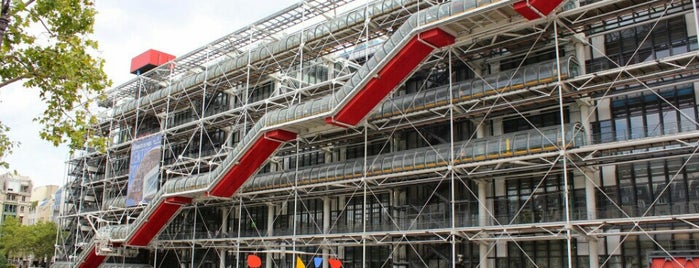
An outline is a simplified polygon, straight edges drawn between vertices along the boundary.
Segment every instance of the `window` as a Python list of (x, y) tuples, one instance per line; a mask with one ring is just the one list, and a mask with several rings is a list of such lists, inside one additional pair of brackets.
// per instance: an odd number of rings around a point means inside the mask
[(160, 131), (160, 124), (158, 119), (152, 116), (148, 116), (138, 123), (138, 132), (137, 137), (142, 137), (147, 136), (153, 133)]
[[(343, 267), (401, 267), (399, 266), (393, 266), (387, 265), (387, 259), (391, 259), (392, 251), (388, 246), (372, 246), (366, 250), (366, 257), (362, 248), (363, 247), (345, 247), (344, 250)], [(414, 253), (409, 255), (416, 258), (413, 263), (423, 263), (426, 261), (434, 265), (433, 259), (441, 259), (442, 261), (441, 265), (433, 267), (445, 267), (448, 261), (443, 258), (439, 255), (426, 254), (422, 254), (419, 259)], [(362, 263), (363, 259), (367, 262), (363, 265)], [(442, 253), (447, 251), (438, 251)]]
[[(368, 151), (367, 156), (371, 156), (376, 155), (380, 153), (390, 153), (390, 146), (386, 145), (386, 140), (378, 140), (376, 141), (370, 141), (367, 147)], [(351, 145), (347, 147), (346, 152), (346, 160), (364, 157), (364, 147), (363, 143), (358, 145)]]
[[(607, 55), (615, 64), (607, 62), (608, 66), (632, 64), (684, 53), (688, 51), (689, 41), (685, 24), (685, 20), (683, 16), (680, 16), (660, 21), (653, 29), (654, 23), (646, 23), (635, 27), (624, 29), (618, 31), (605, 34), (605, 50)], [(632, 23), (631, 18), (621, 18), (616, 22), (609, 22), (609, 28), (623, 21), (627, 23)], [(592, 60), (599, 63), (591, 62), (589, 71), (595, 71), (595, 66), (607, 60), (603, 59), (596, 59)], [(645, 20), (648, 18), (638, 16), (642, 18), (635, 18), (632, 20)], [(649, 16), (647, 12), (638, 14)]]
[[(364, 199), (354, 196), (346, 201), (347, 203), (343, 211), (343, 207), (337, 208), (341, 211), (334, 211), (334, 215), (331, 215), (331, 222), (337, 222), (334, 232), (359, 232), (363, 231)], [(385, 193), (375, 193), (372, 198), (367, 198), (366, 200), (367, 210), (367, 230), (381, 230), (387, 228), (392, 228), (393, 223), (390, 220), (388, 216), (388, 211), (391, 211), (390, 198), (389, 194)], [(341, 216), (337, 214), (342, 213)]]
[(607, 218), (626, 217), (612, 202), (616, 203), (630, 216), (634, 217), (644, 215), (651, 216), (655, 215), (660, 216), (674, 214), (696, 213), (699, 209), (699, 204), (696, 200), (699, 196), (699, 169), (697, 169), (697, 160), (692, 159), (685, 165), (685, 169), (681, 169), (687, 159), (672, 159), (668, 160), (658, 160), (617, 166), (616, 177), (616, 185), (603, 187), (610, 198), (598, 195), (598, 206), (601, 210), (600, 217)]
[(272, 82), (268, 82), (266, 83), (265, 83), (260, 86), (253, 88), (249, 93), (248, 103), (251, 103), (263, 100), (269, 98), (272, 94), (274, 90), (274, 85)]
[[(419, 130), (411, 129), (397, 133), (397, 142), (396, 147), (397, 151), (426, 147), (430, 145), (434, 145), (446, 143), (451, 139), (449, 122), (439, 125), (420, 127)], [(472, 121), (467, 120), (454, 122), (454, 141), (458, 141), (469, 140), (475, 131)]]
[[(400, 87), (396, 92), (396, 96), (411, 94), (421, 91), (429, 90), (431, 88), (437, 87), (442, 85), (446, 85), (449, 80), (448, 73), (448, 69), (445, 68), (429, 72), (419, 71), (406, 80), (403, 87)], [(451, 78), (454, 83), (474, 78), (475, 76), (472, 70), (464, 63), (460, 60), (457, 60), (452, 63), (452, 76)]]
[(287, 160), (287, 169), (292, 169), (296, 168), (297, 161), (296, 157), (299, 156), (298, 163), (298, 167), (304, 167), (316, 165), (325, 163), (325, 156), (326, 152), (315, 148), (311, 148), (306, 150), (305, 150), (298, 153), (290, 156)]
[[(503, 196), (494, 196), (495, 202), (495, 215), (501, 224), (507, 224), (511, 223), (515, 224), (524, 223), (560, 221), (564, 219), (564, 186), (562, 174), (547, 176), (542, 183), (540, 178), (506, 180), (506, 190)], [(575, 205), (574, 200), (571, 200), (571, 205)], [(576, 210), (573, 206), (572, 210)]]
[[(500, 71), (504, 71), (508, 70), (515, 69), (520, 66), (527, 66), (546, 61), (555, 59), (556, 57), (555, 49), (547, 49), (547, 50), (530, 55), (517, 57), (508, 59), (500, 63)], [(565, 50), (560, 48), (559, 52), (560, 58), (565, 58)], [(561, 62), (562, 66), (565, 62)], [(521, 68), (520, 72), (524, 70)]]
[(220, 113), (227, 110), (229, 106), (229, 95), (223, 92), (217, 92), (212, 95), (207, 97), (206, 105), (205, 116), (208, 116)]
[[(535, 128), (541, 128), (551, 126), (557, 126), (561, 124), (560, 116), (560, 112), (557, 110), (553, 111), (548, 111), (533, 115), (526, 116), (526, 119), (519, 116), (514, 118), (508, 119), (503, 120), (503, 131), (505, 134), (520, 131), (527, 130)], [(565, 122), (569, 122), (569, 113), (566, 107), (564, 111), (564, 118)]]
[[(323, 201), (320, 199), (309, 199), (307, 200), (299, 200), (298, 207), (295, 212), (296, 214), (296, 230), (297, 234), (317, 234), (323, 232)], [(294, 213), (294, 203), (290, 201), (289, 206), (290, 211)], [(290, 222), (294, 219), (292, 218), (288, 220)]]
[(117, 128), (112, 130), (112, 136), (113, 134), (112, 142), (115, 144), (119, 144), (131, 140), (132, 132), (132, 127), (123, 125), (124, 124), (120, 124)]
[(4, 207), (4, 212), (11, 213), (16, 213), (17, 211), (17, 205), (7, 205), (7, 203)]
[[(496, 267), (531, 267), (533, 262), (538, 267), (564, 267), (567, 265), (566, 248), (565, 241), (561, 240), (553, 240), (551, 241), (527, 241), (507, 242), (507, 247), (503, 248), (507, 253), (506, 258), (498, 257)], [(576, 261), (577, 251), (573, 249), (573, 267), (585, 267)], [(581, 263), (583, 264), (587, 262), (586, 255)], [(498, 252), (494, 255), (506, 255)], [(577, 241), (572, 241), (574, 246)]]
[[(203, 140), (201, 151), (201, 155), (202, 157), (211, 155), (218, 151), (224, 145), (226, 137), (226, 133), (221, 129), (214, 129), (207, 132), (204, 134), (206, 135)], [(194, 138), (198, 140), (198, 135)]]
[(697, 117), (693, 85), (690, 84), (662, 90), (655, 92), (645, 92), (633, 95), (627, 95), (615, 98), (611, 103), (612, 119), (593, 123), (593, 130), (595, 142), (606, 142), (617, 140), (635, 139), (670, 134), (698, 129), (695, 124)]
[(190, 208), (181, 211), (167, 226), (160, 236), (162, 240), (163, 239), (176, 239), (191, 238), (194, 224), (194, 215), (195, 217), (194, 209)]
[(191, 108), (186, 108), (186, 109), (175, 112), (173, 114), (169, 115), (168, 120), (169, 118), (168, 126), (171, 127), (177, 126), (194, 120), (194, 116)]
[[(597, 194), (597, 206), (599, 210), (598, 216), (602, 219), (647, 216), (659, 216), (697, 213), (699, 209), (699, 164), (693, 157), (686, 165), (687, 158), (677, 158), (665, 160), (658, 160), (621, 165), (617, 166), (615, 177), (616, 181), (609, 185), (602, 185), (606, 195)], [(648, 236), (644, 235), (626, 237), (621, 245), (621, 253), (618, 260), (618, 267), (641, 267), (647, 260), (649, 253), (664, 251), (695, 251), (699, 249), (699, 245), (696, 241), (699, 236), (683, 234), (656, 234), (651, 238), (660, 244), (655, 244)], [(665, 225), (661, 228), (668, 230), (685, 227), (670, 225)], [(634, 230), (638, 227), (629, 226), (619, 230), (622, 232)]]
[[(256, 206), (254, 207), (247, 207), (243, 209), (243, 215), (241, 220), (241, 235), (246, 236), (258, 236), (266, 234), (267, 214), (268, 206)], [(237, 229), (238, 225), (237, 218), (231, 226)]]

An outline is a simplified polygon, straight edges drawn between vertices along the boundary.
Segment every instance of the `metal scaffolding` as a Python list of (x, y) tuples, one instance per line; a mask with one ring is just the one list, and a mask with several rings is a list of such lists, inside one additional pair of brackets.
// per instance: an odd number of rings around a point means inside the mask
[[(699, 254), (699, 187), (697, 101), (699, 69), (697, 7), (693, 0), (569, 0), (545, 17), (529, 21), (520, 15), (511, 0), (400, 0), (334, 1), (304, 0), (107, 91), (102, 121), (93, 127), (112, 142), (105, 154), (86, 148), (68, 160), (63, 211), (57, 237), (55, 267), (87, 267), (105, 262), (101, 267), (246, 267), (246, 255), (260, 255), (266, 267), (294, 267), (298, 257), (310, 266), (316, 256), (326, 268), (330, 259), (340, 259), (345, 267), (655, 267), (657, 258), (680, 265)], [(342, 120), (336, 111), (376, 79), (386, 79), (380, 68), (387, 69), (412, 40), (432, 51), (374, 108), (370, 112), (355, 125)], [(155, 135), (163, 138), (157, 173), (158, 192), (151, 202), (127, 206), (131, 148), (140, 139)], [(250, 169), (250, 178), (227, 177), (227, 170), (245, 161), (245, 153), (264, 140), (275, 143), (270, 157)], [(455, 43), (438, 47), (423, 33), (435, 28), (455, 38)], [(165, 226), (153, 232), (153, 240), (138, 238), (144, 227), (160, 220)], [(222, 181), (242, 184), (240, 190), (219, 186)], [(167, 208), (173, 218), (154, 217)]]

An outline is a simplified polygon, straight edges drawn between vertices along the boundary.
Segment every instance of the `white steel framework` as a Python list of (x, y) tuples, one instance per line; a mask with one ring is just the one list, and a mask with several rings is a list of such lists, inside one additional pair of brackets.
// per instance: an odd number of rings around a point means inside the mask
[[(423, 0), (345, 1), (304, 0), (108, 91), (105, 117), (95, 128), (113, 141), (105, 154), (86, 149), (69, 160), (65, 201), (56, 250), (57, 267), (77, 265), (93, 244), (99, 256), (108, 256), (103, 267), (127, 264), (148, 267), (244, 267), (247, 254), (261, 255), (265, 267), (293, 267), (298, 256), (310, 267), (313, 257), (321, 257), (326, 268), (330, 257), (340, 259), (346, 267), (650, 267), (654, 256), (679, 264), (699, 253), (699, 181), (697, 103), (699, 64), (696, 3), (688, 0), (570, 0), (544, 18), (530, 21), (517, 14), (510, 1), (453, 1), (474, 9), (433, 23), (456, 38), (455, 44), (436, 50), (356, 127), (339, 128), (298, 116), (274, 121), (299, 136), (281, 147), (231, 198), (196, 195), (208, 181), (198, 181), (216, 169), (263, 116), (336, 94), (365, 65), (414, 13), (426, 17), (452, 2)], [(125, 205), (131, 142), (152, 133), (163, 137), (159, 184), (164, 194), (189, 194), (193, 197), (146, 247), (123, 246), (129, 235), (120, 233), (118, 227), (137, 222), (147, 205), (129, 207)]]

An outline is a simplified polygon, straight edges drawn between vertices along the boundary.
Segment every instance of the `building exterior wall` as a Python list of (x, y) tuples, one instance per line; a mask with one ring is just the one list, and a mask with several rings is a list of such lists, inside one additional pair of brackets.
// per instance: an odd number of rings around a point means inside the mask
[(57, 189), (58, 191), (59, 186), (55, 185), (46, 185), (35, 187), (32, 191), (31, 200), (33, 208), (29, 217), (28, 224), (32, 224), (40, 222), (55, 222), (57, 214), (54, 209), (56, 200), (55, 200)]
[(2, 211), (0, 214), (0, 220), (4, 221), (5, 218), (10, 217), (15, 217), (19, 219), (22, 224), (28, 224), (31, 207), (31, 196), (32, 182), (29, 177), (10, 173), (10, 172), (0, 175), (0, 183), (2, 183), (2, 190), (0, 190), (2, 206)]
[[(247, 254), (259, 254), (267, 267), (291, 267), (299, 255), (307, 265), (316, 257), (341, 259), (345, 267), (647, 267), (652, 257), (690, 257), (699, 252), (699, 237), (694, 227), (699, 221), (699, 164), (695, 155), (699, 129), (697, 107), (697, 59), (696, 14), (690, 1), (656, 1), (643, 4), (623, 0), (571, 1), (576, 8), (551, 15), (561, 24), (554, 27), (551, 20), (523, 21), (509, 6), (455, 23), (441, 26), (457, 36), (457, 44), (437, 52), (399, 86), (357, 128), (341, 129), (311, 123), (292, 125), (301, 137), (281, 147), (236, 194), (229, 198), (203, 198), (183, 207), (148, 247), (107, 259), (163, 267), (183, 266), (228, 267), (245, 264)], [(125, 206), (131, 139), (154, 133), (165, 136), (159, 181), (162, 189), (168, 181), (179, 181), (184, 189), (197, 189), (190, 174), (212, 172), (264, 113), (331, 94), (372, 55), (343, 51), (321, 54), (337, 48), (317, 43), (316, 52), (300, 49), (308, 60), (260, 64), (276, 71), (251, 66), (234, 75), (210, 80), (157, 104), (148, 103), (138, 112), (115, 107), (103, 126), (114, 142), (106, 156), (85, 151), (70, 161), (62, 225), (67, 235), (58, 237), (57, 259), (67, 260), (84, 250), (75, 241), (90, 243), (96, 230), (82, 215), (100, 217), (99, 227), (133, 223), (143, 208)], [(99, 237), (99, 245), (117, 251), (119, 246)], [(407, 6), (414, 13), (426, 1)], [(404, 19), (388, 16), (400, 26)], [(367, 57), (345, 58), (341, 55), (363, 55)]]

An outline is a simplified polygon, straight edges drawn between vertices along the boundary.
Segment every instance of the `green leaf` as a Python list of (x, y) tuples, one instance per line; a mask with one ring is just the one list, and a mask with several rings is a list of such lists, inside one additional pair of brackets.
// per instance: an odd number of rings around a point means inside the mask
[[(98, 46), (98, 42), (89, 38), (93, 31), (96, 11), (91, 1), (81, 0), (48, 0), (44, 1), (34, 1), (27, 5), (20, 1), (13, 1), (10, 10), (10, 23), (0, 45), (0, 91), (4, 86), (20, 81), (24, 87), (34, 90), (38, 90), (40, 98), (48, 107), (35, 121), (43, 126), (38, 136), (56, 146), (67, 143), (72, 150), (83, 148), (87, 145), (104, 149), (106, 138), (98, 135), (102, 132), (90, 130), (90, 124), (95, 122), (85, 100), (102, 94), (107, 87), (111, 86), (111, 82), (103, 71), (104, 60), (94, 56)], [(18, 145), (12, 142), (5, 133), (10, 129), (0, 128), (0, 165), (6, 166), (2, 159)]]

